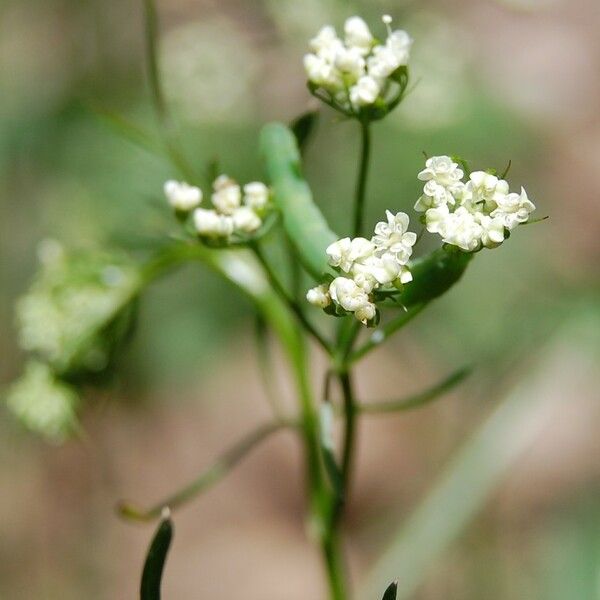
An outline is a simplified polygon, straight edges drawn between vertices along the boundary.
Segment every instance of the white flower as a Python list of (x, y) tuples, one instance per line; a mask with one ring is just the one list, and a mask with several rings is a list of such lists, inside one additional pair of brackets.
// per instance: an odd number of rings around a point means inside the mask
[(365, 74), (365, 60), (358, 48), (353, 47), (351, 48), (342, 48), (337, 52), (335, 60), (335, 65), (341, 72), (349, 74), (355, 81)]
[(219, 214), (215, 210), (198, 208), (193, 213), (193, 220), (196, 231), (202, 236), (213, 237), (228, 237), (234, 232), (234, 222), (231, 216)]
[(490, 216), (502, 219), (504, 226), (511, 230), (520, 224), (528, 221), (529, 214), (535, 210), (535, 205), (530, 201), (524, 188), (521, 188), (521, 194), (511, 193), (496, 200), (497, 204), (497, 209), (493, 210)]
[(369, 240), (360, 237), (352, 239), (345, 237), (331, 244), (326, 250), (330, 266), (338, 267), (343, 271), (347, 273), (351, 271), (354, 262), (364, 259), (373, 254), (375, 247)]
[(230, 215), (241, 205), (242, 196), (240, 186), (233, 180), (222, 174), (213, 184), (214, 190), (211, 199), (213, 204), (218, 211), (223, 214)]
[(365, 291), (369, 294), (376, 286), (389, 284), (396, 280), (400, 274), (401, 266), (394, 255), (385, 253), (382, 257), (370, 256), (359, 262), (355, 262), (352, 268), (352, 273), (354, 281)]
[(451, 158), (447, 156), (434, 156), (426, 160), (426, 168), (418, 174), (418, 179), (425, 181), (433, 180), (437, 183), (445, 187), (454, 185), (461, 180), (464, 174), (457, 163), (453, 162)]
[(264, 183), (256, 181), (258, 182), (251, 182), (245, 185), (243, 189), (244, 191), (244, 204), (249, 207), (256, 210), (262, 210), (268, 202), (269, 198), (269, 188)]
[(358, 286), (354, 280), (344, 277), (336, 277), (331, 283), (329, 287), (329, 293), (331, 298), (344, 309), (350, 312), (354, 312), (369, 303), (369, 299), (367, 294), (363, 289)]
[(386, 43), (386, 47), (393, 52), (398, 66), (407, 65), (410, 57), (410, 51), (413, 41), (409, 34), (403, 30), (396, 30), (388, 36)]
[(399, 212), (395, 215), (386, 209), (387, 222), (379, 222), (375, 227), (375, 234), (372, 238), (376, 254), (381, 257), (384, 254), (391, 253), (395, 258), (399, 264), (406, 264), (412, 253), (412, 247), (415, 243), (417, 238), (416, 233), (408, 231), (409, 219), (407, 213)]
[(407, 266), (404, 265), (400, 267), (400, 273), (398, 278), (400, 282), (400, 283), (405, 284), (410, 282), (414, 279), (411, 272)]
[(476, 250), (480, 247), (483, 230), (482, 226), (478, 223), (476, 217), (463, 206), (457, 208), (455, 212), (448, 215), (442, 229), (443, 242), (454, 245), (468, 252)]
[(235, 230), (247, 233), (255, 232), (262, 224), (261, 218), (255, 213), (253, 209), (247, 206), (243, 206), (238, 208), (233, 212), (232, 217)]
[(470, 173), (469, 180), (464, 190), (462, 201), (465, 206), (469, 206), (472, 211), (482, 210), (491, 211), (497, 207), (498, 202), (503, 200), (509, 191), (508, 183), (491, 174), (484, 171), (478, 171)]
[(24, 375), (9, 389), (6, 401), (9, 409), (27, 428), (43, 435), (54, 441), (62, 441), (74, 428), (76, 422), (75, 409), (79, 402), (79, 398), (73, 388), (57, 380), (49, 366), (41, 362), (32, 361), (27, 364)]
[(303, 61), (305, 70), (307, 74), (308, 79), (315, 84), (330, 89), (335, 90), (343, 87), (343, 80), (340, 73), (330, 61), (320, 56), (313, 54), (306, 54)]
[(500, 217), (492, 217), (479, 213), (476, 216), (478, 223), (482, 226), (481, 239), (483, 245), (488, 248), (494, 248), (500, 245), (504, 241), (505, 235), (504, 227), (505, 229), (504, 219)]
[(333, 26), (328, 25), (321, 28), (315, 37), (310, 40), (310, 47), (316, 54), (326, 52), (333, 47), (337, 47), (339, 43), (341, 43)]
[(380, 86), (374, 78), (370, 76), (364, 76), (358, 79), (357, 83), (350, 88), (350, 100), (353, 106), (358, 107), (373, 104), (377, 98), (380, 92)]
[(445, 204), (455, 205), (455, 198), (448, 188), (439, 184), (432, 179), (426, 182), (422, 194), (414, 205), (415, 211), (423, 212), (430, 208), (435, 208)]
[(367, 69), (370, 76), (380, 81), (388, 77), (400, 66), (398, 62), (395, 54), (391, 49), (386, 46), (376, 46), (373, 50), (372, 54), (367, 61)]
[(387, 17), (383, 20), (388, 30), (388, 36), (385, 43), (378, 42), (371, 33), (368, 26), (362, 18), (355, 16), (346, 20), (344, 28), (344, 40), (339, 39), (334, 28), (330, 26), (323, 27), (310, 42), (311, 53), (304, 55), (304, 65), (309, 81), (318, 86), (326, 89), (336, 105), (345, 112), (371, 105), (387, 94), (387, 90), (391, 82), (390, 78), (397, 69), (408, 62), (412, 40), (406, 32), (400, 30), (392, 32)]
[(373, 43), (373, 37), (367, 25), (363, 19), (357, 16), (354, 16), (347, 19), (344, 24), (345, 42), (348, 47), (355, 48), (359, 50), (364, 55), (368, 54)]
[(331, 304), (331, 298), (329, 294), (328, 286), (326, 284), (322, 284), (308, 290), (306, 296), (307, 301), (312, 305), (321, 308), (325, 308)]
[(202, 200), (202, 191), (197, 187), (191, 186), (184, 182), (179, 182), (170, 180), (164, 183), (164, 192), (171, 207), (179, 211), (189, 211), (199, 206)]
[(373, 319), (376, 315), (376, 307), (374, 303), (368, 302), (361, 307), (355, 311), (354, 315), (357, 320), (364, 324)]
[(445, 204), (427, 210), (425, 214), (427, 231), (431, 233), (439, 233), (443, 238), (446, 224), (450, 214), (449, 207)]

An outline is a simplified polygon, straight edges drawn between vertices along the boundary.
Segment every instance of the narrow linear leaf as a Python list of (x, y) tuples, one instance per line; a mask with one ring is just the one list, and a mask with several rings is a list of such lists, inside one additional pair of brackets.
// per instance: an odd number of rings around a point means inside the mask
[(397, 588), (398, 586), (397, 582), (393, 582), (393, 583), (389, 585), (384, 594), (382, 598), (382, 600), (396, 600), (397, 592)]
[(295, 426), (294, 422), (279, 420), (259, 426), (232, 446), (218, 459), (189, 484), (150, 508), (142, 508), (133, 503), (124, 501), (120, 503), (117, 508), (119, 515), (125, 518), (133, 520), (144, 521), (155, 519), (160, 515), (164, 506), (168, 506), (173, 510), (185, 504), (217, 483), (235, 467), (254, 447), (274, 433), (284, 428)]
[(371, 414), (377, 414), (409, 410), (423, 406), (439, 398), (443, 395), (448, 392), (469, 376), (472, 370), (470, 367), (463, 367), (432, 387), (412, 396), (395, 401), (372, 402), (367, 404), (362, 404), (359, 409), (362, 413)]
[(332, 243), (337, 240), (337, 236), (329, 227), (323, 215), (314, 202), (308, 185), (301, 175), (301, 162), (297, 144), (294, 135), (290, 129), (281, 123), (270, 123), (264, 127), (261, 133), (261, 148), (266, 161), (267, 170), (274, 192), (274, 200), (281, 210), (284, 227), (303, 265), (315, 279), (320, 280), (325, 273), (330, 271), (325, 250)]
[(140, 600), (160, 600), (161, 596), (161, 585), (162, 575), (166, 559), (171, 543), (173, 535), (173, 525), (167, 508), (165, 517), (160, 523), (149, 548), (143, 570), (140, 589)]

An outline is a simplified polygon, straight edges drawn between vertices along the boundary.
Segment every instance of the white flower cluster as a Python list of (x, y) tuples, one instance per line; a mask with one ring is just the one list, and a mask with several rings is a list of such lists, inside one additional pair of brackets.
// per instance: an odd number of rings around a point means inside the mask
[(110, 340), (104, 339), (101, 333), (131, 302), (139, 289), (140, 279), (137, 267), (120, 256), (98, 254), (91, 256), (83, 254), (67, 255), (58, 242), (47, 240), (40, 247), (41, 267), (30, 289), (16, 304), (16, 315), (19, 328), (19, 341), (23, 349), (37, 354), (60, 373), (79, 367), (100, 371), (106, 364), (110, 350)]
[(184, 182), (167, 181), (164, 186), (164, 191), (170, 205), (178, 212), (185, 214), (193, 210), (192, 215), (194, 226), (199, 235), (211, 238), (228, 238), (235, 233), (250, 234), (259, 229), (263, 222), (262, 217), (266, 210), (270, 195), (269, 188), (261, 182), (252, 182), (245, 185), (242, 189), (236, 181), (225, 175), (220, 175), (213, 183), (213, 192), (211, 198), (213, 208), (206, 209), (200, 207), (203, 195), (201, 190)]
[(10, 387), (6, 400), (8, 409), (29, 429), (41, 434), (54, 441), (62, 441), (72, 430), (76, 422), (75, 409), (79, 402), (79, 398), (74, 388), (56, 379), (50, 367), (42, 362), (32, 361), (27, 364), (24, 375)]
[(536, 208), (522, 187), (520, 193), (510, 192), (508, 182), (484, 171), (471, 172), (467, 182), (463, 181), (464, 172), (449, 156), (437, 156), (427, 159), (425, 168), (418, 175), (419, 180), (426, 181), (422, 195), (415, 204), (415, 210), (425, 213), (425, 221), (428, 232), (439, 234), (445, 243), (454, 245), (467, 252), (477, 251), (483, 247), (494, 248), (503, 242), (507, 234), (517, 226), (528, 221), (530, 213)]
[(335, 278), (329, 285), (324, 284), (308, 290), (306, 297), (308, 302), (321, 308), (327, 308), (333, 303), (345, 311), (352, 312), (357, 320), (365, 324), (376, 317), (376, 306), (373, 300), (373, 292), (385, 286), (399, 286), (412, 280), (412, 276), (407, 264), (417, 238), (415, 233), (408, 231), (409, 216), (401, 212), (394, 214), (386, 210), (387, 221), (378, 222), (371, 240), (360, 237), (352, 239), (347, 237), (339, 240), (330, 245), (326, 251), (330, 265), (346, 275)]
[(364, 20), (357, 16), (347, 19), (344, 26), (344, 40), (338, 38), (335, 28), (331, 26), (324, 26), (310, 42), (312, 52), (305, 55), (304, 65), (309, 81), (328, 91), (339, 105), (359, 109), (364, 106), (372, 105), (380, 98), (385, 96), (391, 77), (396, 70), (408, 63), (412, 41), (408, 33), (402, 30), (390, 31), (391, 18), (387, 15), (383, 18), (388, 30), (388, 37), (383, 44), (374, 38)]

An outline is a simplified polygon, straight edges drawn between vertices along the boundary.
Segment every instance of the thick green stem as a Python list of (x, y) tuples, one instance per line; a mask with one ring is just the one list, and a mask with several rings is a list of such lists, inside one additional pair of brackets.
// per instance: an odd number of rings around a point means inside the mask
[(327, 581), (331, 600), (346, 600), (347, 596), (346, 591), (346, 576), (338, 540), (335, 531), (332, 531), (330, 535), (323, 540), (322, 546), (323, 556), (326, 568)]
[(368, 120), (360, 120), (361, 136), (361, 146), (359, 164), (359, 168), (356, 185), (355, 194), (353, 231), (353, 237), (361, 236), (364, 224), (364, 214), (367, 178), (371, 148), (370, 124)]

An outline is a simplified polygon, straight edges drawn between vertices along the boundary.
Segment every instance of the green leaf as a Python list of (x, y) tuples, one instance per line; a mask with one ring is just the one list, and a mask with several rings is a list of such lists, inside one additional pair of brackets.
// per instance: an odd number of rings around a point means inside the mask
[(318, 111), (307, 111), (295, 119), (290, 125), (290, 127), (295, 137), (300, 153), (303, 153), (309, 140), (315, 129), (318, 122)]
[(393, 583), (389, 585), (384, 594), (382, 598), (382, 600), (396, 600), (397, 592), (397, 582), (393, 582)]
[(300, 157), (295, 137), (291, 130), (281, 123), (270, 123), (263, 128), (261, 135), (261, 148), (266, 161), (267, 170), (274, 193), (274, 200), (280, 209), (283, 216), (283, 225), (304, 267), (316, 280), (321, 280), (324, 273), (330, 271), (325, 250), (332, 243), (338, 239), (337, 235), (330, 229), (323, 215), (314, 202), (308, 185), (301, 175)]
[(459, 281), (474, 254), (451, 249), (440, 248), (425, 257), (418, 259), (411, 264), (411, 270), (413, 277), (413, 281), (406, 285), (399, 297), (400, 302), (407, 308), (423, 303), (427, 303), (443, 294)]
[(143, 570), (140, 589), (140, 600), (160, 600), (161, 596), (161, 591), (160, 591), (162, 575), (166, 558), (171, 542), (173, 534), (173, 526), (167, 510), (165, 518), (161, 521), (149, 548)]
[(365, 404), (361, 404), (359, 409), (362, 413), (373, 414), (378, 414), (410, 410), (416, 408), (420, 407), (437, 399), (452, 389), (465, 379), (473, 370), (469, 367), (463, 367), (433, 386), (419, 393), (399, 400), (379, 402), (370, 402)]

